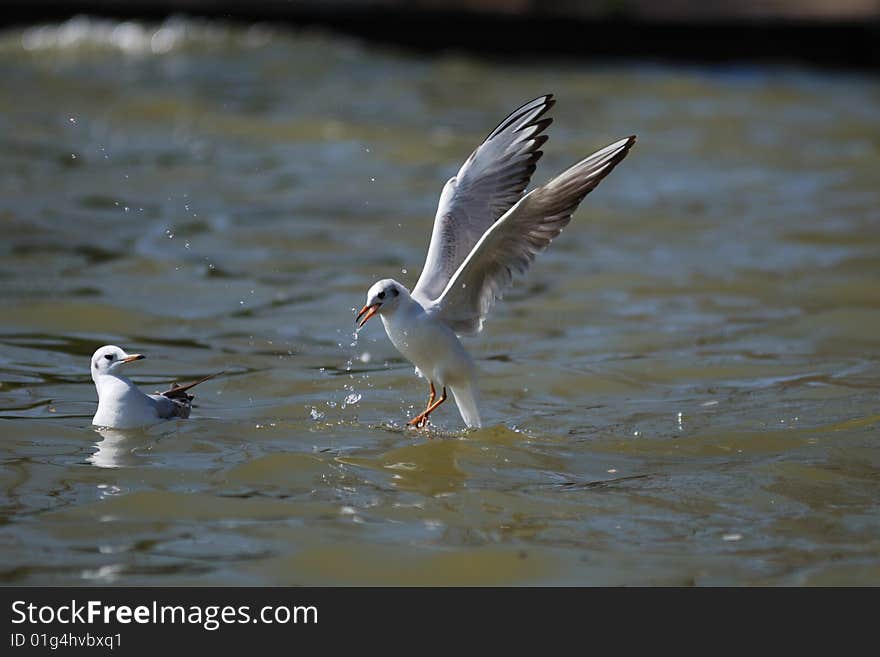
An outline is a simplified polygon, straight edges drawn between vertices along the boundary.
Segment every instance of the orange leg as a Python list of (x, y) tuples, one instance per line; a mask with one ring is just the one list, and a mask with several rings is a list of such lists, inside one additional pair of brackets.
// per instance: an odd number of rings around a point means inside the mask
[[(429, 404), (425, 411), (408, 422), (409, 425), (421, 428), (425, 426), (428, 422), (430, 414), (444, 402), (447, 398), (446, 389), (444, 385), (440, 398), (434, 402)], [(432, 393), (434, 392), (432, 384)]]
[[(421, 424), (424, 419), (425, 411), (424, 411), (418, 415), (408, 422), (408, 426), (421, 426)], [(428, 402), (426, 408), (430, 408), (434, 401), (436, 396), (436, 392), (432, 381), (429, 381), (430, 390), (430, 394)]]

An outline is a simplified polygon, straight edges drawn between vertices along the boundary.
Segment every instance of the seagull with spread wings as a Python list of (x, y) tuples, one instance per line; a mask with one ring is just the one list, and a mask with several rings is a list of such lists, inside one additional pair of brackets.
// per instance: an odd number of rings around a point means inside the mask
[(356, 317), (360, 327), (378, 314), (392, 343), (429, 382), (430, 396), (426, 409), (407, 423), (421, 428), (451, 392), (467, 427), (481, 427), (474, 363), (457, 336), (479, 333), (491, 308), (516, 274), (525, 274), (535, 256), (547, 247), (569, 222), (582, 200), (623, 160), (636, 140), (635, 135), (615, 142), (570, 167), (544, 185), (524, 194), (548, 137), (543, 133), (553, 120), (544, 116), (555, 102), (551, 94), (527, 102), (502, 121), (464, 163), (456, 175), (447, 182), (441, 194), (425, 265), (413, 292), (394, 279), (378, 280), (368, 291), (366, 303)]

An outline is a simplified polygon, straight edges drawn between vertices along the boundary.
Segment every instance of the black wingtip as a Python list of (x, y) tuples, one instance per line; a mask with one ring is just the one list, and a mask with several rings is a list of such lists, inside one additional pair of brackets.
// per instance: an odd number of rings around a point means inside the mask
[(627, 155), (637, 140), (637, 135), (631, 135), (625, 139), (625, 145), (619, 149), (617, 156), (621, 159)]
[(636, 135), (631, 135), (626, 138), (626, 142), (624, 145), (611, 160), (611, 165), (603, 176), (607, 175), (618, 164), (626, 157), (637, 140)]
[[(541, 118), (555, 103), (552, 93), (537, 97), (523, 104), (505, 117), (489, 134), (484, 141), (485, 142), (490, 140), (502, 132), (522, 118), (526, 114), (538, 110), (530, 122), (520, 127), (523, 129), (542, 123)], [(552, 123), (552, 118), (548, 117), (543, 120), (547, 122), (539, 130), (543, 130)]]

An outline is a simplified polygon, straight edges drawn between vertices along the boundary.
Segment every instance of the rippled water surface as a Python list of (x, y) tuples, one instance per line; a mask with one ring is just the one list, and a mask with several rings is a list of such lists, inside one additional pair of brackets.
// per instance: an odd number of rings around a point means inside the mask
[[(0, 483), (0, 577), (10, 584), (880, 584), (880, 183), (880, 84), (876, 79), (778, 68), (676, 68), (563, 60), (494, 62), (452, 53), (428, 59), (326, 35), (176, 20), (159, 25), (79, 21), (7, 32), (0, 37)], [(378, 322), (353, 336), (353, 315), (372, 281), (390, 275), (412, 286), (421, 267), (440, 188), (484, 135), (517, 104), (550, 90), (559, 101), (536, 183), (617, 137), (639, 134), (635, 150), (584, 204), (570, 227), (497, 307), (482, 336), (467, 342), (480, 366), (484, 429), (466, 434), (452, 404), (438, 410), (430, 432), (406, 431), (403, 421), (423, 407), (426, 386), (392, 348)], [(95, 348), (108, 342), (149, 355), (131, 371), (147, 391), (222, 369), (228, 374), (200, 386), (192, 419), (139, 432), (97, 432), (89, 425), (97, 402), (87, 363)]]

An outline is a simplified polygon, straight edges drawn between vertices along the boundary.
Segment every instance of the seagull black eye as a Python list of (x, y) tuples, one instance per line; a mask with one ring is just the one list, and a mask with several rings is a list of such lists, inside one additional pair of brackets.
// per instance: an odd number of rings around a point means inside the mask
[(391, 291), (393, 296), (395, 296), (395, 297), (399, 295), (399, 290), (398, 292), (397, 288), (392, 288)]
[(109, 354), (107, 354), (103, 357), (108, 360), (113, 360), (113, 355)]
[(380, 299), (385, 299), (386, 295), (385, 291), (382, 291), (376, 296)]

